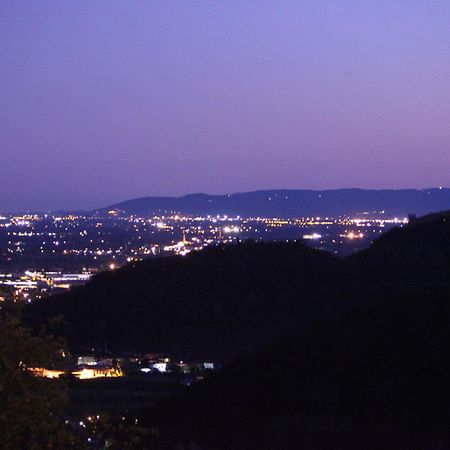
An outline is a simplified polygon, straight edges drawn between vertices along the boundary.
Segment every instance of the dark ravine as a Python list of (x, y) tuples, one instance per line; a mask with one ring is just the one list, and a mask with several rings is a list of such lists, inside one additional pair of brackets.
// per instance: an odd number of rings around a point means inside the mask
[(244, 217), (255, 216), (277, 217), (342, 216), (367, 213), (374, 214), (379, 214), (384, 210), (384, 215), (389, 217), (400, 216), (404, 217), (412, 213), (421, 215), (450, 208), (450, 189), (442, 188), (432, 188), (421, 190), (410, 189), (390, 190), (348, 189), (326, 190), (269, 190), (222, 195), (192, 194), (181, 197), (147, 197), (129, 200), (97, 210), (96, 213), (102, 215), (111, 210), (116, 210), (124, 214), (145, 215), (177, 213), (197, 215), (239, 215)]

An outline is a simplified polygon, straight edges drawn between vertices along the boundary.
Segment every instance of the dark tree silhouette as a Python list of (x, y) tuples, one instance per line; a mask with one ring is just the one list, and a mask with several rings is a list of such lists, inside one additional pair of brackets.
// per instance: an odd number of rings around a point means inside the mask
[(0, 319), (0, 447), (5, 450), (29, 449), (33, 450), (71, 448), (80, 449), (84, 448), (82, 444), (65, 424), (61, 412), (62, 407), (67, 403), (66, 387), (60, 382), (34, 376), (28, 369), (38, 367), (50, 367), (61, 358), (61, 351), (64, 345), (62, 341), (49, 335), (33, 336), (28, 329), (24, 328), (16, 315), (8, 315)]

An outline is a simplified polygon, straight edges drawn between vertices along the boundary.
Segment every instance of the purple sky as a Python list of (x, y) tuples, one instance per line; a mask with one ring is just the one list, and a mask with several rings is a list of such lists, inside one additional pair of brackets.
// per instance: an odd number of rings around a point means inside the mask
[(450, 1), (346, 0), (203, 1), (101, 0), (2, 0), (0, 7), (0, 210), (31, 208), (92, 208), (143, 195), (180, 195), (192, 192), (223, 193), (269, 188), (416, 187), (450, 185)]

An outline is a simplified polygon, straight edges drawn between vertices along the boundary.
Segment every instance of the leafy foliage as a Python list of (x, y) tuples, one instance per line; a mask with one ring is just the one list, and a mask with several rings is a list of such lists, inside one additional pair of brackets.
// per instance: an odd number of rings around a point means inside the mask
[(26, 449), (33, 450), (71, 448), (83, 448), (75, 437), (65, 425), (63, 419), (59, 414), (67, 399), (65, 387), (60, 382), (36, 377), (28, 369), (35, 367), (50, 367), (60, 358), (63, 342), (48, 335), (33, 336), (28, 329), (24, 328), (17, 317), (9, 315), (0, 320), (0, 423), (1, 449), (8, 450)]

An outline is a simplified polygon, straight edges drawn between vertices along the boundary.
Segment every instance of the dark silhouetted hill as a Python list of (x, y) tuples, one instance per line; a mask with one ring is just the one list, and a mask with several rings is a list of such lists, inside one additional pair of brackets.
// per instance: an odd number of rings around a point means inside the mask
[(150, 425), (160, 427), (163, 449), (190, 448), (214, 450), (253, 449), (263, 450), (326, 449), (340, 450), (379, 449), (450, 449), (450, 383), (450, 226), (448, 213), (441, 213), (418, 219), (405, 228), (390, 231), (365, 251), (344, 260), (346, 280), (340, 280), (341, 294), (352, 300), (354, 311), (341, 318), (319, 321), (307, 330), (240, 359), (179, 397), (161, 405), (155, 410), (142, 416)]
[(309, 248), (300, 242), (245, 243), (233, 246), (212, 247), (186, 256), (151, 259), (123, 267), (117, 271), (101, 273), (86, 285), (65, 294), (52, 296), (28, 307), (26, 314), (34, 324), (53, 316), (64, 315), (65, 327), (62, 331), (73, 348), (108, 348), (112, 350), (162, 350), (176, 353), (228, 357), (259, 347), (274, 338), (298, 332), (316, 319), (340, 317), (348, 313), (383, 301), (386, 296), (412, 291), (418, 287), (442, 287), (448, 285), (450, 278), (450, 224), (444, 214), (433, 220), (419, 219), (407, 227), (391, 230), (364, 251), (343, 259), (334, 258), (330, 254)]
[[(390, 231), (364, 251), (341, 260), (298, 243), (245, 244), (212, 248), (180, 258), (150, 260), (97, 276), (85, 286), (65, 295), (50, 298), (30, 306), (25, 314), (36, 323), (57, 314), (65, 314), (65, 333), (72, 344), (101, 345), (105, 337), (114, 349), (163, 348), (167, 350), (231, 357), (254, 348), (260, 349), (240, 358), (220, 372), (175, 398), (142, 415), (142, 422), (159, 428), (159, 449), (193, 448), (203, 450), (270, 449), (450, 449), (450, 358), (450, 215), (445, 212), (413, 220), (408, 226)], [(268, 341), (281, 337), (278, 341), (261, 349)]]
[(411, 213), (419, 215), (427, 214), (433, 211), (445, 210), (450, 208), (450, 189), (433, 188), (422, 190), (407, 189), (399, 190), (380, 190), (346, 189), (316, 191), (312, 190), (271, 190), (222, 195), (193, 194), (180, 197), (147, 197), (125, 201), (97, 211), (98, 215), (114, 209), (124, 213), (144, 216), (156, 214), (180, 213), (196, 215), (226, 215), (281, 217), (333, 216), (361, 214), (365, 212), (372, 214), (380, 214), (382, 210), (389, 217), (399, 216), (404, 217)]
[(348, 277), (352, 282), (363, 286), (366, 292), (373, 292), (373, 297), (378, 295), (381, 300), (385, 291), (411, 290), (421, 286), (438, 287), (447, 286), (450, 281), (450, 212), (441, 212), (415, 219), (405, 227), (392, 229), (373, 242), (369, 248), (346, 258), (347, 267), (350, 273)]
[(275, 449), (384, 450), (447, 449), (450, 445), (448, 422), (450, 415), (450, 335), (450, 290), (427, 290), (389, 298), (379, 305), (342, 321), (331, 321), (319, 324), (300, 336), (281, 341), (260, 352), (241, 359), (188, 391), (181, 397), (162, 404), (155, 410), (143, 415), (143, 420), (160, 430), (163, 449), (194, 448), (201, 450), (270, 450)]
[(56, 295), (31, 305), (25, 313), (36, 323), (52, 316), (63, 315), (65, 319), (64, 333), (72, 347), (103, 348), (105, 344), (112, 350), (163, 350), (185, 355), (189, 354), (228, 357), (253, 348), (275, 337), (296, 332), (301, 322), (312, 321), (318, 313), (317, 303), (321, 297), (321, 316), (332, 306), (326, 293), (333, 288), (339, 273), (338, 260), (326, 253), (310, 249), (302, 243), (257, 243), (249, 242), (235, 246), (213, 247), (182, 257), (165, 257), (143, 261), (112, 272), (105, 272), (95, 276), (91, 282), (66, 294)]

